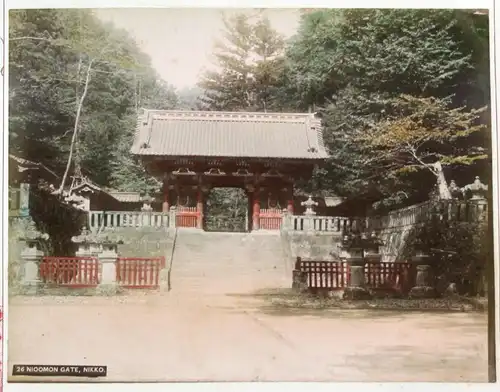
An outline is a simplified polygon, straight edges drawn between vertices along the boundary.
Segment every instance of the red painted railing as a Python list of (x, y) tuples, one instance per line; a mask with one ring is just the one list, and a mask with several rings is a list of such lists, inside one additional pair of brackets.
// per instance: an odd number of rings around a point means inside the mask
[(118, 258), (116, 265), (116, 280), (121, 287), (128, 288), (159, 288), (159, 277), (161, 269), (165, 268), (165, 257), (145, 258), (124, 258)]
[(200, 213), (196, 207), (178, 207), (176, 213), (176, 227), (195, 228), (197, 227), (197, 223), (200, 218)]
[(307, 284), (309, 288), (315, 288), (334, 290), (341, 290), (347, 287), (348, 277), (348, 269), (346, 263), (341, 262), (337, 263), (333, 262), (311, 261), (301, 261), (299, 264), (300, 271), (306, 273), (307, 279)]
[[(414, 279), (414, 272), (411, 264), (400, 262), (390, 263), (374, 262), (370, 262), (365, 264), (365, 285), (368, 289), (375, 290), (383, 290), (405, 292), (409, 290)], [(296, 269), (306, 274), (308, 287), (314, 289), (343, 290), (349, 285), (349, 265), (345, 262), (313, 261), (307, 261), (301, 260), (296, 263)]]
[(410, 284), (412, 269), (412, 265), (407, 263), (399, 262), (390, 263), (384, 262), (378, 263), (367, 263), (365, 266), (365, 282), (366, 286), (374, 290), (387, 290), (406, 291), (407, 286)]
[(259, 224), (260, 229), (265, 230), (280, 230), (282, 221), (282, 211), (278, 209), (260, 209)]
[(99, 262), (97, 258), (93, 257), (44, 257), (40, 265), (40, 278), (43, 283), (71, 287), (96, 287), (99, 283)]

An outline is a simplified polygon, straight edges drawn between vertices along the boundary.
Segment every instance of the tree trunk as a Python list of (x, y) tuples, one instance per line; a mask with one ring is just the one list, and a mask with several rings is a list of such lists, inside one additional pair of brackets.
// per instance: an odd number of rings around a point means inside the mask
[(59, 189), (54, 193), (61, 195), (63, 192), (64, 187), (68, 174), (71, 165), (73, 154), (73, 150), (75, 146), (81, 112), (85, 98), (87, 94), (93, 60), (91, 60), (88, 65), (86, 75), (84, 90), (80, 99), (77, 110), (74, 127), (70, 148), (68, 160), (64, 174)]
[(449, 189), (448, 186), (441, 163), (439, 161), (433, 164), (434, 174), (436, 175), (437, 179), (437, 183), (439, 198), (443, 200), (448, 200), (452, 199), (452, 197)]

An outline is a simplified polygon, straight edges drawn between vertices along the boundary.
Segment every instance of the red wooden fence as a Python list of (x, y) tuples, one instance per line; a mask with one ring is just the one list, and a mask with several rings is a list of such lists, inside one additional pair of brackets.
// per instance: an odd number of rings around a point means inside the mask
[(130, 258), (122, 257), (117, 259), (116, 268), (116, 280), (121, 287), (128, 288), (159, 288), (159, 277), (161, 269), (165, 268), (165, 257), (143, 258)]
[(300, 271), (305, 272), (307, 276), (307, 284), (309, 288), (317, 288), (333, 290), (341, 290), (347, 287), (348, 275), (348, 271), (346, 263), (342, 262), (337, 263), (335, 262), (309, 261), (300, 261)]
[(76, 287), (96, 287), (99, 283), (99, 262), (97, 258), (93, 257), (44, 257), (40, 265), (40, 277), (43, 283), (54, 284), (61, 286)]
[[(411, 264), (401, 262), (391, 263), (374, 262), (365, 264), (365, 286), (369, 289), (375, 290), (404, 291), (409, 290), (414, 279), (414, 272)], [(296, 269), (306, 274), (308, 287), (312, 289), (316, 289), (341, 290), (347, 288), (349, 281), (349, 265), (345, 262), (313, 261), (307, 261), (301, 260), (296, 263)]]
[(196, 228), (198, 219), (200, 219), (200, 213), (196, 207), (178, 207), (176, 214), (176, 227)]
[(259, 225), (260, 229), (265, 230), (280, 230), (282, 221), (282, 211), (278, 209), (260, 209)]
[(389, 263), (385, 262), (385, 263), (379, 262), (381, 263), (367, 263), (365, 266), (365, 283), (368, 288), (375, 290), (390, 290), (405, 291), (405, 289), (409, 284), (408, 280), (411, 278), (412, 268), (411, 264), (400, 262)]

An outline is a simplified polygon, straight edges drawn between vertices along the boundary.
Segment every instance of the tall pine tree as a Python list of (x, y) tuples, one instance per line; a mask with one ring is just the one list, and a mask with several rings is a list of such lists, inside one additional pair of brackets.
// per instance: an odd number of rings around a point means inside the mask
[(273, 29), (268, 18), (257, 15), (239, 14), (234, 16), (223, 18), (224, 26), (224, 41), (216, 42), (214, 52), (215, 63), (217, 70), (207, 71), (198, 85), (204, 92), (200, 99), (203, 108), (207, 110), (246, 111), (265, 111), (272, 110), (275, 106), (274, 97), (281, 73), (283, 58), (284, 38)]

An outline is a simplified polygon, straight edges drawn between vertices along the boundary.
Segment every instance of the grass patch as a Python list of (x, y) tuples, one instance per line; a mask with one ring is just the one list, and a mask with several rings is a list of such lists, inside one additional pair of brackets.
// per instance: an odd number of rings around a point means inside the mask
[(471, 298), (464, 297), (423, 299), (391, 298), (377, 298), (365, 300), (346, 300), (335, 297), (316, 296), (311, 294), (294, 292), (296, 291), (290, 289), (253, 293), (254, 297), (264, 300), (267, 310), (302, 309), (316, 310), (321, 309), (330, 309), (353, 310), (358, 309), (373, 310), (421, 311), (435, 311), (458, 312), (487, 311), (487, 303)]
[(47, 286), (38, 288), (35, 294), (30, 288), (26, 293), (22, 288), (14, 294), (11, 292), (9, 296), (21, 295), (36, 296), (72, 296), (70, 297), (81, 296), (87, 297), (94, 296), (117, 296), (125, 294), (126, 290), (118, 286), (112, 290), (101, 289), (97, 287), (81, 288), (59, 287), (53, 287)]

